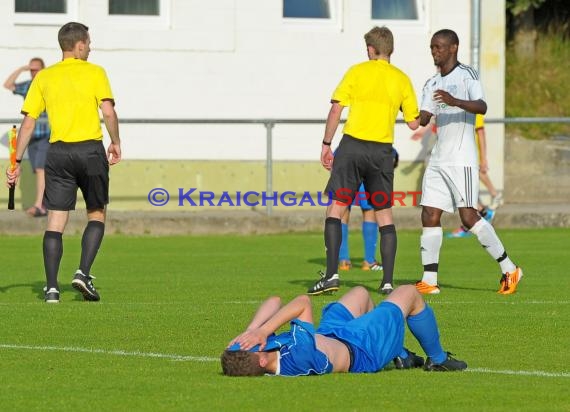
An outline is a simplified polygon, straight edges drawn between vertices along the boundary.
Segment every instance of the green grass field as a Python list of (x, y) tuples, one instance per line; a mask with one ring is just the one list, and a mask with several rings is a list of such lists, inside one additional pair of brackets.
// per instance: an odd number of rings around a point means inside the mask
[[(59, 410), (143, 411), (282, 410), (288, 411), (469, 410), (529, 410), (570, 411), (569, 385), (570, 307), (568, 295), (569, 229), (546, 229), (542, 230), (500, 230), (500, 234), (512, 257), (524, 268), (525, 276), (515, 296), (497, 295), (498, 267), (474, 239), (444, 239), (440, 271), (441, 295), (428, 298), (438, 317), (444, 347), (469, 363), (469, 370), (462, 373), (428, 373), (420, 370), (400, 371), (389, 369), (376, 374), (344, 374), (297, 378), (232, 378), (222, 376), (218, 358), (228, 341), (239, 332), (260, 301), (270, 294), (279, 294), (287, 299), (304, 292), (324, 263), (322, 234), (294, 234), (267, 236), (161, 237), (107, 236), (93, 270), (102, 299), (99, 303), (83, 302), (69, 284), (78, 260), (80, 237), (66, 235), (60, 278), (62, 292), (60, 305), (44, 304), (41, 237), (3, 237), (3, 258), (0, 281), (0, 403), (2, 411)], [(398, 284), (417, 281), (421, 268), (418, 249), (419, 232), (400, 232), (396, 276)], [(375, 292), (378, 282), (376, 274), (355, 269), (342, 273), (343, 289), (361, 283)], [(362, 247), (358, 231), (351, 235), (353, 261), (360, 262)], [(317, 312), (335, 296), (313, 297)], [(421, 354), (418, 343), (408, 334), (406, 345)]]

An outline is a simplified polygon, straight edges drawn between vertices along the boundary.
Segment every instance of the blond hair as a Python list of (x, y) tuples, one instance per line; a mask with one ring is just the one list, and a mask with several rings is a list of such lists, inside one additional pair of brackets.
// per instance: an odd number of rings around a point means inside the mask
[(364, 35), (366, 45), (371, 47), (375, 50), (376, 54), (381, 55), (389, 56), (393, 53), (394, 47), (394, 41), (392, 32), (385, 26), (381, 27), (375, 26), (369, 32)]

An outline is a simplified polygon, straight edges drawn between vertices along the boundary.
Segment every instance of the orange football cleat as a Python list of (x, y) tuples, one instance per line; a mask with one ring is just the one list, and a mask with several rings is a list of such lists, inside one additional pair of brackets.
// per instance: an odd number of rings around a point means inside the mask
[(382, 264), (376, 261), (370, 263), (366, 261), (363, 261), (362, 264), (361, 269), (365, 271), (378, 271), (383, 270), (383, 268)]
[(431, 285), (422, 281), (416, 281), (415, 286), (418, 291), (419, 292), (423, 294), (439, 294), (440, 290), (439, 286), (435, 285)]
[(502, 275), (500, 282), (500, 288), (498, 291), (499, 294), (511, 294), (515, 293), (518, 284), (523, 276), (523, 272), (521, 268), (517, 267), (516, 270), (511, 273), (507, 273)]
[(352, 264), (350, 260), (340, 260), (338, 269), (341, 270), (346, 271), (351, 269), (352, 268)]

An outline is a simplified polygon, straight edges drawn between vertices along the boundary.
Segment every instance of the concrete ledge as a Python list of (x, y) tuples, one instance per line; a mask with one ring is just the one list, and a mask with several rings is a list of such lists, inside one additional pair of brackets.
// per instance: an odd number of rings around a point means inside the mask
[[(265, 234), (295, 232), (319, 232), (323, 229), (324, 215), (324, 208), (315, 208), (314, 210), (289, 212), (277, 212), (269, 218), (262, 212), (253, 211), (177, 212), (139, 212), (109, 211), (106, 230), (107, 234), (149, 235), (156, 236), (174, 235), (235, 234)], [(543, 205), (523, 204), (512, 204), (504, 206), (498, 210), (494, 224), (498, 228), (523, 228), (570, 227), (570, 204), (547, 204)], [(46, 218), (31, 218), (22, 211), (0, 211), (0, 235), (39, 235), (45, 230)], [(395, 225), (400, 229), (420, 229), (420, 208), (394, 208)], [(69, 224), (65, 234), (81, 234), (85, 225), (85, 211), (79, 210), (71, 213)], [(459, 218), (457, 214), (452, 215), (444, 214), (443, 226), (445, 230), (451, 230), (459, 225)], [(361, 221), (360, 212), (356, 209), (351, 220), (351, 225), (358, 229)]]
[(568, 139), (554, 139), (534, 141), (516, 137), (506, 139), (505, 158), (505, 182), (504, 197), (507, 202), (526, 203), (535, 204), (545, 200), (549, 203), (564, 203), (570, 199), (570, 145)]

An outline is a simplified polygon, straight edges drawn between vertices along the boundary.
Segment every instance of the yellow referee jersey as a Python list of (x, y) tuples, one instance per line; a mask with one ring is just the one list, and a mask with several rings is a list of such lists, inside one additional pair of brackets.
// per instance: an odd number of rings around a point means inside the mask
[(103, 68), (80, 59), (68, 58), (40, 71), (32, 82), (21, 111), (23, 115), (28, 115), (35, 119), (45, 110), (48, 114), (51, 131), (50, 143), (61, 141), (70, 143), (91, 140), (101, 140), (103, 135), (100, 123), (99, 106), (105, 100), (114, 100), (108, 79)]
[(349, 113), (343, 132), (359, 139), (387, 143), (394, 143), (394, 126), (398, 112), (401, 108), (406, 122), (412, 121), (418, 117), (419, 113), (416, 96), (411, 82), (407, 75), (397, 68), (384, 60), (370, 60), (353, 66), (349, 69), (333, 94), (331, 101), (336, 101), (341, 105), (349, 108)]

